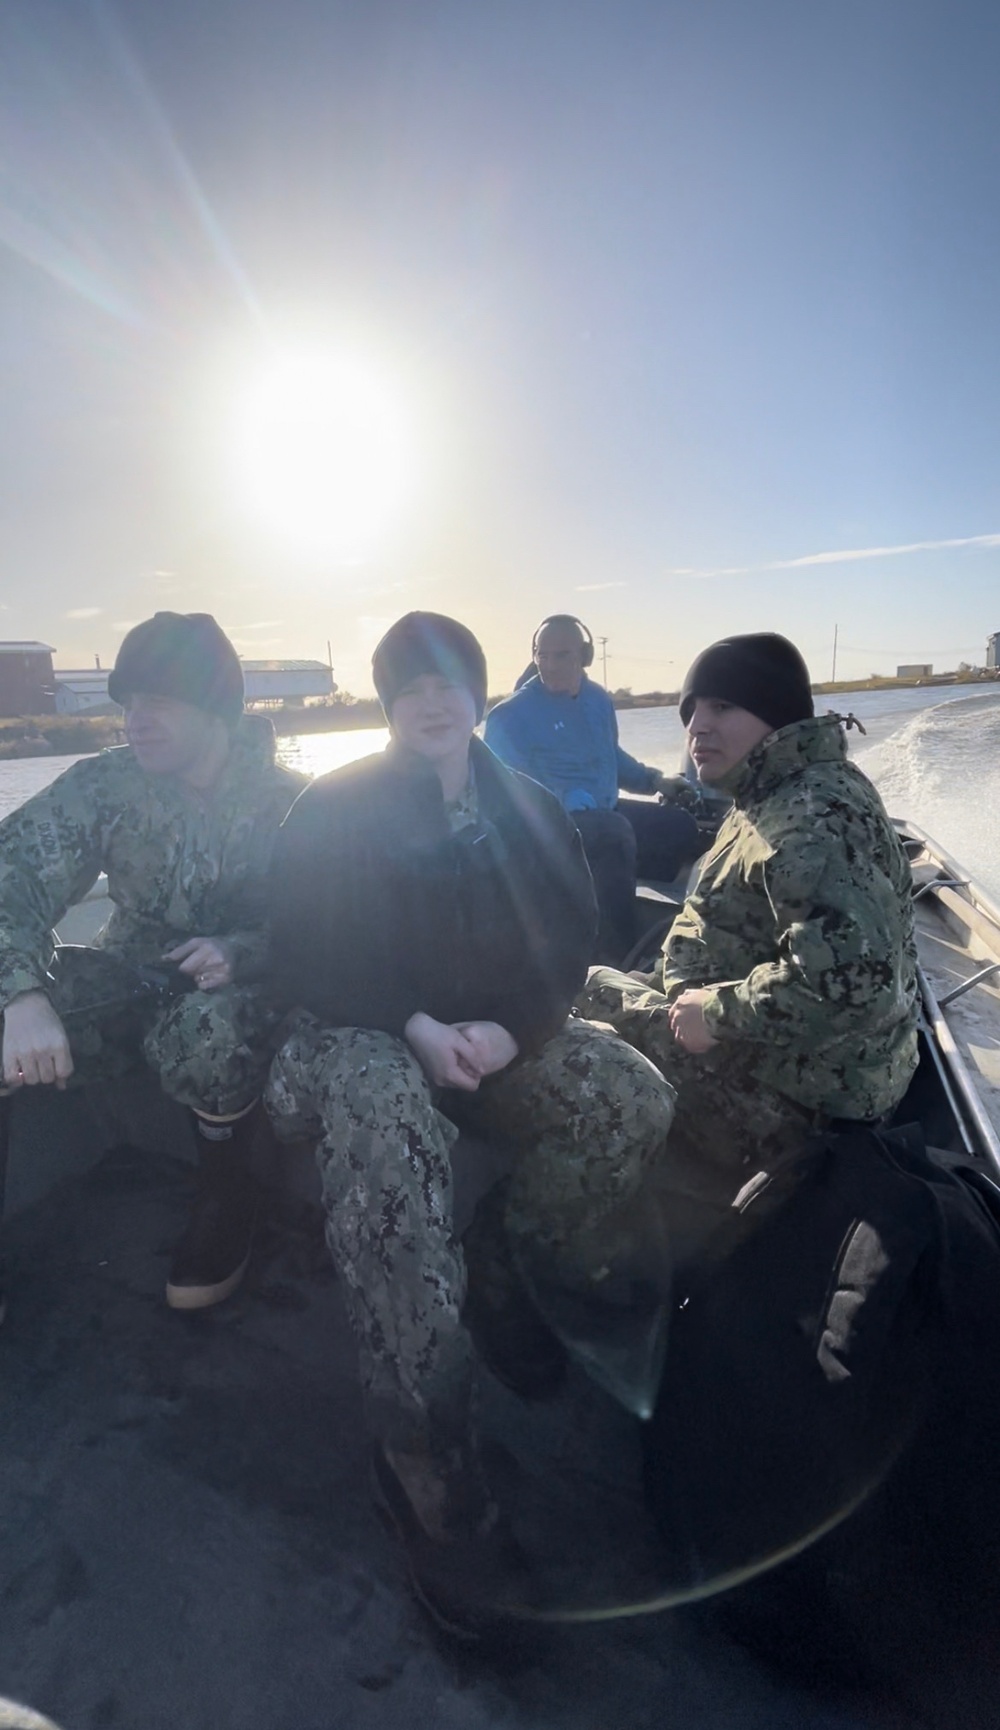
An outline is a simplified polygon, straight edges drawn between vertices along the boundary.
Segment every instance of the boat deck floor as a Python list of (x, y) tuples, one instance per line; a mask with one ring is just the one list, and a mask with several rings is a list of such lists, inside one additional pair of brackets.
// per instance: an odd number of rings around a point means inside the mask
[[(397, 1544), (383, 1531), (368, 1501), (362, 1409), (345, 1314), (313, 1208), (284, 1198), (264, 1225), (244, 1291), (218, 1310), (196, 1317), (169, 1312), (162, 1299), (167, 1254), (184, 1216), (187, 1179), (182, 1161), (120, 1148), (15, 1215), (4, 1238), (12, 1276), (7, 1319), (0, 1333), (0, 1509), (0, 1694), (28, 1704), (66, 1730), (326, 1730), (344, 1726), (588, 1730), (668, 1724), (747, 1730), (850, 1730), (918, 1721), (865, 1701), (838, 1704), (771, 1675), (721, 1634), (711, 1615), (688, 1611), (580, 1626), (526, 1627), (493, 1651), (463, 1652), (437, 1639), (410, 1597)], [(491, 1467), (503, 1496), (518, 1490), (517, 1528), (534, 1551), (555, 1553), (566, 1597), (585, 1596), (598, 1568), (601, 1594), (641, 1592), (656, 1582), (652, 1551), (638, 1565), (636, 1426), (580, 1378), (558, 1403), (529, 1409), (490, 1381), (485, 1391)], [(609, 1555), (631, 1557), (617, 1585)]]
[[(935, 1600), (885, 1557), (866, 1556), (863, 1517), (840, 1529), (853, 1564), (864, 1557), (860, 1619), (835, 1691), (794, 1681), (757, 1661), (730, 1638), (719, 1604), (596, 1623), (524, 1626), (488, 1650), (462, 1651), (437, 1637), (411, 1599), (398, 1546), (383, 1530), (368, 1501), (361, 1401), (348, 1325), (314, 1206), (274, 1192), (244, 1290), (214, 1312), (177, 1315), (162, 1302), (167, 1255), (185, 1215), (189, 1167), (177, 1158), (120, 1147), (18, 1211), (4, 1232), (11, 1277), (7, 1319), (0, 1333), (0, 1693), (48, 1713), (61, 1730), (411, 1730), (413, 1724), (443, 1730), (650, 1730), (663, 1724), (721, 1730), (918, 1730), (920, 1725), (994, 1730), (997, 1652), (937, 1634)], [(568, 1606), (641, 1598), (657, 1588), (657, 1555), (638, 1498), (638, 1426), (577, 1375), (557, 1401), (528, 1408), (484, 1375), (484, 1412), (490, 1470), (524, 1544), (547, 1565), (550, 1595)], [(855, 1649), (876, 1675), (856, 1687)], [(773, 1610), (783, 1661), (795, 1655)]]

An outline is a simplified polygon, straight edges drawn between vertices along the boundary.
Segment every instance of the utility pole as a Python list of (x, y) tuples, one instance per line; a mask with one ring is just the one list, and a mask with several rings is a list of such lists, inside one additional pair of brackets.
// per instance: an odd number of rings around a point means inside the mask
[(831, 682), (836, 682), (837, 651), (839, 625), (835, 623), (833, 645), (833, 654), (832, 663)]
[(602, 679), (605, 689), (607, 688), (607, 646), (608, 638), (605, 636), (598, 636), (597, 641), (601, 648), (602, 666)]

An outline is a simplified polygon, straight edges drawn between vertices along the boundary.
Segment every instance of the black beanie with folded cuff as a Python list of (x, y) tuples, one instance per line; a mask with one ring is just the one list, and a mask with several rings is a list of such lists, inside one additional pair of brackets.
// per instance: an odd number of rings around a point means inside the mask
[(679, 708), (681, 722), (687, 726), (699, 698), (726, 702), (750, 712), (776, 730), (815, 715), (807, 665), (797, 648), (787, 639), (775, 633), (754, 633), (727, 638), (710, 646), (695, 659), (684, 681)]
[(468, 689), (475, 702), (477, 723), (482, 720), (487, 701), (487, 665), (481, 645), (468, 628), (450, 617), (430, 612), (414, 611), (402, 617), (386, 632), (374, 651), (372, 662), (373, 682), (388, 721), (397, 696), (415, 679), (425, 675), (439, 676)]
[(241, 663), (231, 642), (211, 615), (201, 613), (181, 614), (163, 611), (133, 627), (123, 640), (107, 684), (110, 699), (122, 705), (130, 694), (156, 695), (183, 702), (221, 718), (231, 728), (239, 721), (244, 706), (244, 679)]

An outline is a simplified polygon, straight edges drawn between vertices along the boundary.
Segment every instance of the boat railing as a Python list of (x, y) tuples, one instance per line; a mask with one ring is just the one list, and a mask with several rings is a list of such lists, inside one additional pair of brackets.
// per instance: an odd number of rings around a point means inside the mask
[(920, 843), (920, 851), (924, 851), (947, 873), (930, 880), (927, 887), (936, 890), (940, 889), (963, 890), (963, 898), (979, 911), (992, 927), (997, 940), (1000, 941), (1000, 906), (974, 880), (963, 874), (963, 867), (923, 829), (908, 820), (892, 819), (895, 825), (906, 838)]
[(939, 1007), (943, 1010), (946, 1006), (953, 1002), (981, 983), (992, 977), (1000, 970), (1000, 960), (979, 970), (968, 979), (938, 998)]
[(967, 1154), (984, 1156), (989, 1160), (994, 1176), (1000, 1178), (1000, 1141), (939, 1002), (923, 969), (918, 966), (917, 973), (930, 1050), (960, 1133)]
[[(922, 966), (917, 968), (926, 1043), (954, 1116), (966, 1153), (988, 1159), (994, 1175), (1000, 1177), (1000, 1140), (978, 1087), (945, 1014), (945, 1009), (975, 988), (995, 979), (1000, 970), (1000, 957), (983, 965), (939, 996)], [(979, 939), (988, 953), (1000, 951), (1000, 909), (978, 885), (962, 874), (961, 868), (937, 842), (913, 823), (896, 821), (913, 864), (924, 853), (934, 873), (914, 886), (913, 902), (934, 895), (945, 914)]]

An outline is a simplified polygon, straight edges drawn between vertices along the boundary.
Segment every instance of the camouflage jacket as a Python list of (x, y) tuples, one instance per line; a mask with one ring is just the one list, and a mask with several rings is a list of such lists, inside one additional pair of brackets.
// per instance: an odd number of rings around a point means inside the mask
[(835, 716), (792, 724), (767, 737), (721, 784), (735, 802), (663, 947), (661, 988), (671, 998), (687, 987), (713, 986), (705, 1010), (706, 1023), (720, 1045), (712, 1055), (719, 1067), (745, 1069), (748, 1087), (768, 1086), (802, 1105), (836, 1117), (876, 1117), (899, 1102), (916, 1064), (917, 984), (909, 866), (875, 788), (847, 758), (845, 737)]
[(265, 880), (274, 836), (306, 778), (276, 765), (273, 728), (261, 717), (245, 716), (233, 735), (232, 749), (219, 779), (205, 799), (173, 776), (155, 776), (142, 770), (128, 747), (114, 748), (80, 761), (0, 823), (0, 1010), (18, 994), (41, 987), (52, 950), (51, 929), (106, 871), (112, 911), (97, 943), (125, 959), (154, 963), (165, 950), (194, 935), (224, 937), (233, 950), (235, 978), (243, 981), (260, 973), (264, 955)]

